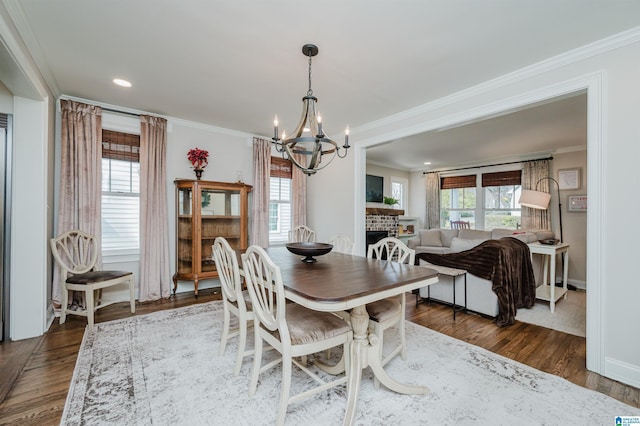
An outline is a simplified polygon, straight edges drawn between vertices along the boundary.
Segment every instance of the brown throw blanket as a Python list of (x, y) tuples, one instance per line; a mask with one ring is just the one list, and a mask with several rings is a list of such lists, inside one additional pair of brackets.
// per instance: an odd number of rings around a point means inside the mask
[(514, 238), (509, 237), (496, 240), (488, 240), (469, 250), (457, 253), (441, 254), (420, 253), (416, 255), (416, 264), (422, 259), (432, 264), (467, 270), (469, 273), (492, 282), (492, 290), (498, 297), (499, 313), (495, 320), (497, 326), (506, 326), (514, 323), (516, 313), (518, 308), (530, 308), (534, 304), (536, 287), (529, 249), (526, 243)]

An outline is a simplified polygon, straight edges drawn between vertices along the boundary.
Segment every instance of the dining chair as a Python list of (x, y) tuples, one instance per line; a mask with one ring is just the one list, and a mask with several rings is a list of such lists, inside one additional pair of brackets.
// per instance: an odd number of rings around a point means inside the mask
[[(250, 297), (247, 291), (242, 291), (242, 281), (237, 256), (226, 239), (218, 236), (214, 241), (212, 248), (213, 257), (219, 277), (223, 299), (223, 314), (224, 320), (219, 352), (220, 356), (224, 354), (228, 339), (237, 336), (239, 337), (237, 356), (234, 371), (235, 377), (239, 374), (241, 369), (243, 358), (253, 354), (253, 349), (245, 351), (248, 327), (253, 325), (254, 317)], [(238, 318), (238, 328), (230, 331), (230, 319), (231, 313)]]
[[(93, 235), (77, 230), (71, 230), (51, 239), (50, 246), (53, 256), (60, 268), (60, 280), (62, 288), (61, 295), (60, 324), (66, 323), (66, 315), (70, 314), (87, 317), (88, 327), (91, 331), (94, 326), (94, 314), (96, 310), (116, 302), (102, 303), (102, 289), (109, 287), (123, 284), (129, 286), (130, 311), (135, 314), (135, 286), (133, 273), (128, 271), (110, 270), (95, 270), (99, 248)], [(78, 291), (83, 293), (84, 306), (79, 309), (70, 309), (68, 291)]]
[[(345, 356), (345, 375), (330, 382), (324, 380), (300, 362), (294, 358), (309, 355), (342, 345), (344, 353), (348, 354), (349, 347), (353, 339), (351, 324), (330, 313), (311, 310), (295, 303), (286, 303), (281, 272), (279, 268), (261, 247), (252, 245), (241, 256), (243, 269), (255, 316), (254, 324), (255, 342), (255, 349), (249, 395), (253, 396), (256, 392), (259, 375), (278, 364), (282, 363), (282, 378), (280, 400), (278, 407), (277, 424), (282, 426), (285, 418), (287, 406), (302, 399), (335, 386), (347, 383), (349, 367), (349, 356)], [(290, 395), (292, 368), (293, 364), (320, 384), (294, 396)], [(281, 357), (262, 366), (262, 357), (263, 343), (267, 344), (280, 353)]]
[(298, 226), (288, 231), (288, 242), (292, 243), (297, 242), (315, 242), (316, 237), (316, 233), (312, 230), (306, 226)]
[(470, 223), (467, 221), (451, 221), (451, 229), (470, 229)]
[(353, 249), (354, 245), (353, 241), (349, 237), (345, 235), (338, 234), (330, 237), (326, 242), (333, 245), (332, 251), (347, 254), (353, 254)]
[[(400, 353), (402, 359), (406, 361), (407, 355), (407, 349), (405, 327), (406, 298), (404, 293), (396, 297), (391, 297), (367, 304), (366, 308), (370, 318), (370, 328), (374, 334), (378, 337), (381, 362), (383, 366)], [(370, 244), (367, 251), (367, 257), (374, 259), (384, 259), (395, 262), (413, 265), (415, 261), (415, 250), (411, 249), (403, 243), (400, 239), (393, 237), (386, 237), (373, 244)], [(383, 352), (383, 346), (384, 342), (383, 337), (385, 331), (398, 323), (400, 342), (387, 356)], [(374, 383), (376, 387), (379, 387), (379, 383), (376, 379)]]

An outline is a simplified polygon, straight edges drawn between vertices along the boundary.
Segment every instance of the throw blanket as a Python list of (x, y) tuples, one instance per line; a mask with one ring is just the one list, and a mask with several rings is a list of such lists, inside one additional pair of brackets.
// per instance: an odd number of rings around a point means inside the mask
[(457, 253), (442, 254), (420, 253), (416, 255), (416, 264), (419, 264), (419, 258), (433, 264), (467, 270), (469, 273), (492, 282), (492, 289), (498, 299), (499, 313), (495, 320), (497, 326), (506, 326), (514, 323), (516, 313), (518, 308), (530, 308), (534, 304), (536, 287), (529, 249), (526, 243), (514, 238), (508, 237), (496, 240), (488, 240), (469, 250)]

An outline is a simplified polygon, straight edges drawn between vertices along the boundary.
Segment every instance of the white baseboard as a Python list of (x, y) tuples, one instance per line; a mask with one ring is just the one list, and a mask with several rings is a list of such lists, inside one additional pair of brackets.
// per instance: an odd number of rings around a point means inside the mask
[(637, 388), (640, 388), (640, 366), (631, 364), (608, 357), (605, 357), (605, 367), (603, 375), (607, 377)]
[(586, 281), (581, 280), (569, 279), (568, 278), (567, 283), (572, 285), (579, 289), (587, 291), (587, 285)]

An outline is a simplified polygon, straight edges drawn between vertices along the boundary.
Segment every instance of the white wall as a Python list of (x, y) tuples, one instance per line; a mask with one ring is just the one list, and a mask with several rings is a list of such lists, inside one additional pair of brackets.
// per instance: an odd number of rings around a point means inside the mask
[[(401, 178), (409, 180), (409, 174), (407, 171), (385, 167), (367, 162), (366, 169), (366, 174), (378, 176), (382, 176), (384, 178), (383, 183), (383, 197), (391, 197), (391, 177)], [(389, 208), (391, 207), (382, 203), (374, 203), (368, 202), (365, 207), (382, 207)], [(410, 210), (410, 206), (406, 206), (404, 209), (404, 216), (414, 216), (413, 212)], [(408, 182), (408, 186), (406, 189), (410, 195), (411, 182)], [(410, 200), (408, 196), (406, 200)], [(390, 208), (396, 208), (395, 206)]]
[(14, 97), (14, 129), (11, 222), (10, 277), (10, 339), (15, 340), (41, 335), (47, 327), (50, 319), (47, 315), (49, 302), (48, 297), (47, 275), (51, 261), (48, 246), (49, 205), (44, 201), (48, 200), (47, 184), (49, 165), (49, 148), (43, 141), (48, 141), (48, 115), (46, 102)]
[[(580, 188), (573, 190), (564, 189), (560, 190), (564, 241), (570, 244), (569, 273), (569, 283), (579, 288), (587, 289), (588, 285), (586, 281), (587, 261), (587, 212), (569, 212), (568, 197), (572, 195), (587, 195), (587, 151), (582, 150), (573, 152), (553, 154), (553, 164), (552, 176), (558, 179), (558, 170), (579, 168), (581, 172)], [(556, 186), (552, 183), (552, 198), (550, 202), (550, 207), (552, 214), (552, 222), (558, 224), (558, 199)], [(559, 236), (558, 226), (553, 228)], [(562, 276), (558, 272), (558, 277)]]
[[(640, 231), (620, 218), (620, 200), (625, 199), (625, 211), (639, 211), (640, 198), (628, 195), (636, 192), (636, 180), (630, 179), (640, 155), (638, 116), (640, 109), (640, 82), (635, 64), (640, 63), (640, 29), (611, 38), (595, 46), (556, 58), (412, 110), (388, 120), (352, 130), (355, 162), (342, 160), (335, 163), (333, 173), (322, 173), (312, 178), (314, 191), (310, 193), (310, 206), (333, 205), (344, 200), (334, 191), (335, 175), (355, 175), (356, 190), (362, 190), (364, 178), (365, 147), (390, 140), (477, 118), (564, 94), (587, 89), (589, 122), (588, 137), (588, 189), (589, 203), (587, 239), (588, 248), (587, 279), (589, 283), (587, 333), (587, 369), (640, 388), (640, 341), (630, 335), (629, 325), (634, 319), (640, 292), (633, 265), (637, 258), (635, 247)], [(343, 216), (353, 215), (356, 229), (364, 229), (363, 204), (356, 193), (356, 203), (349, 213), (350, 203), (341, 204)], [(330, 228), (337, 218), (329, 212), (315, 215), (313, 226), (319, 229)]]

